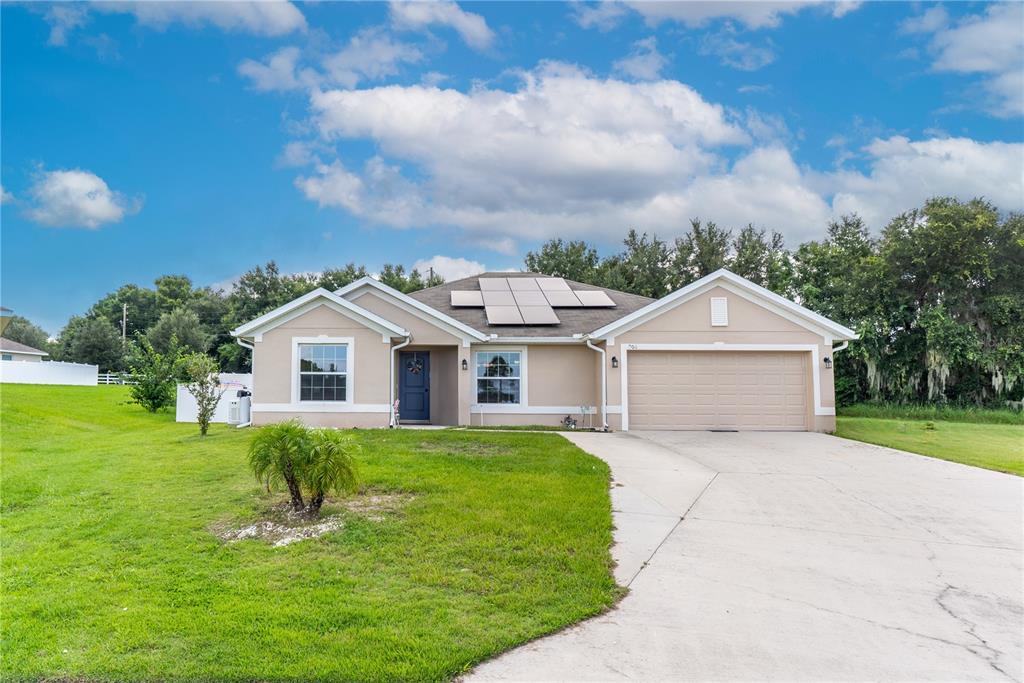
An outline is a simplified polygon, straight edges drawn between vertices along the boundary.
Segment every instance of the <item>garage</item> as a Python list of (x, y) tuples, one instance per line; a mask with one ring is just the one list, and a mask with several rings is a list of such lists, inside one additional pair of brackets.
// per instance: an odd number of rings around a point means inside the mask
[(628, 416), (630, 429), (697, 430), (719, 429), (738, 430), (799, 431), (808, 429), (809, 402), (808, 365), (810, 353), (791, 351), (633, 351), (628, 356)]

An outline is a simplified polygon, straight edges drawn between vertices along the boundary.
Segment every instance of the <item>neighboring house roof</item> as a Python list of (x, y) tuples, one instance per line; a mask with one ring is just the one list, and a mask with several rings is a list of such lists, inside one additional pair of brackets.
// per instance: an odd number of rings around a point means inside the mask
[(690, 299), (716, 286), (720, 286), (769, 309), (812, 331), (839, 341), (858, 339), (857, 333), (850, 329), (725, 269), (720, 269), (660, 299), (656, 300), (624, 317), (593, 331), (591, 336), (595, 338), (609, 338), (625, 332)]
[(393, 336), (408, 336), (408, 332), (403, 328), (323, 288), (318, 288), (231, 331), (232, 336), (247, 337), (261, 334), (321, 305), (325, 305), (342, 314), (356, 319), (379, 332)]
[(613, 308), (557, 308), (558, 324), (542, 325), (490, 325), (484, 308), (452, 307), (451, 302), (451, 291), (480, 290), (478, 281), (480, 277), (515, 278), (542, 278), (547, 276), (535, 273), (499, 272), (488, 272), (411, 293), (407, 296), (424, 304), (450, 318), (488, 335), (494, 334), (501, 338), (544, 338), (559, 337), (563, 338), (587, 334), (598, 328), (614, 322), (651, 303), (650, 298), (569, 280), (565, 281), (575, 290), (605, 292), (617, 305)]
[(29, 355), (49, 356), (49, 353), (12, 340), (0, 337), (0, 351), (12, 353), (19, 353)]
[(381, 292), (405, 304), (421, 314), (439, 323), (443, 326), (453, 328), (462, 334), (484, 342), (488, 337), (485, 333), (481, 332), (435, 308), (424, 303), (381, 282), (370, 276), (365, 276), (337, 290), (334, 294), (343, 297), (364, 287), (369, 287)]

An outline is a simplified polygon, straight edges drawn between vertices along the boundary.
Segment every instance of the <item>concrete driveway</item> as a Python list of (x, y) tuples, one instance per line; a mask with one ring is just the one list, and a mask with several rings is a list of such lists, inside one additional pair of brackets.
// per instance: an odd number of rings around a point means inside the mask
[(1024, 479), (814, 433), (651, 432), (623, 434), (574, 434), (568, 438), (612, 465), (616, 577), (630, 591), (616, 609), (573, 628), (516, 649), (478, 667), (470, 678), (485, 680), (756, 680), (1022, 680), (1024, 622), (1022, 558)]

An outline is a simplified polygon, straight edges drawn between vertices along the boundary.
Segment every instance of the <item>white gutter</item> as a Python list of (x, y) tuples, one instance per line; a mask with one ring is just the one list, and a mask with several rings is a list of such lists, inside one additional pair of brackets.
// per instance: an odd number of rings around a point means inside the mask
[(849, 341), (844, 341), (841, 345), (837, 347), (833, 346), (832, 351), (833, 355), (847, 348), (849, 344)]
[[(254, 366), (255, 352), (254, 345), (246, 342), (241, 338), (236, 337), (236, 342), (241, 346), (250, 350), (251, 352), (251, 371), (254, 371)], [(236, 425), (238, 429), (250, 427), (252, 423), (251, 420), (251, 412), (250, 414), (250, 421)], [(252, 372), (254, 378), (254, 372), (253, 373)]]
[(599, 353), (601, 362), (601, 410), (603, 427), (603, 431), (608, 432), (607, 409), (607, 393), (606, 370), (606, 351), (603, 349), (594, 345), (588, 336), (585, 340), (586, 345), (591, 349)]
[(405, 338), (405, 341), (391, 348), (391, 357), (389, 367), (389, 411), (390, 415), (389, 422), (389, 427), (393, 428), (396, 427), (395, 412), (394, 407), (395, 399), (394, 395), (395, 387), (395, 352), (411, 343), (412, 339), (411, 334)]

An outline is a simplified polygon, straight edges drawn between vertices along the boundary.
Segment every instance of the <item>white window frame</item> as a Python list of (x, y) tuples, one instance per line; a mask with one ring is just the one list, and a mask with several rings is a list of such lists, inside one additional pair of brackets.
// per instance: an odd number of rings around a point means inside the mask
[[(527, 347), (497, 346), (474, 347), (472, 354), (471, 381), (470, 389), (472, 397), (471, 412), (515, 412), (529, 405), (527, 392), (528, 362)], [(478, 389), (478, 379), (486, 379), (477, 377), (478, 354), (491, 352), (518, 352), (520, 356), (520, 390), (518, 403), (477, 403)]]
[(2, 360), (7, 361), (12, 361), (13, 359), (13, 354), (9, 353), (3, 353), (2, 356)]
[[(353, 337), (336, 337), (320, 336), (318, 337), (292, 337), (291, 392), (291, 404), (307, 409), (314, 408), (321, 408), (326, 411), (338, 406), (348, 406), (354, 403), (355, 385), (355, 341)], [(300, 345), (346, 345), (346, 399), (342, 401), (320, 401), (300, 400)]]

